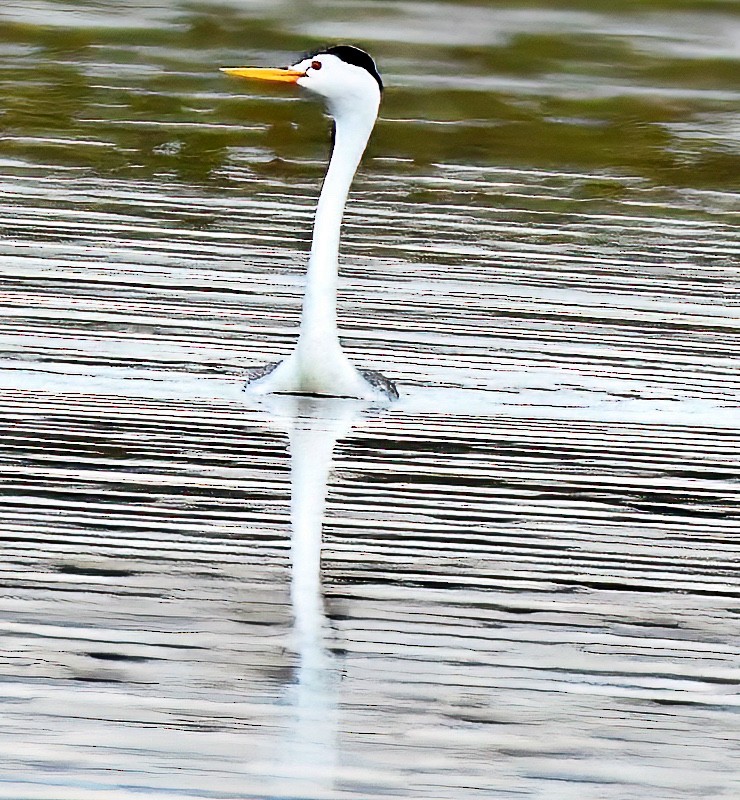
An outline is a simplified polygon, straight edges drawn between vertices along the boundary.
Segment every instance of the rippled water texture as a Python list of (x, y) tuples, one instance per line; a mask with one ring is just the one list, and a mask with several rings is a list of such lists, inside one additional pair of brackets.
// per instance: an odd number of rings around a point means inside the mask
[[(0, 797), (15, 800), (473, 798), (564, 800), (735, 800), (740, 796), (739, 361), (738, 224), (740, 159), (740, 14), (732, 1), (451, 3), (383, 2), (10, 2), (0, 6), (0, 412), (2, 416)], [(319, 109), (284, 90), (258, 90), (218, 74), (221, 64), (283, 65), (324, 40), (357, 41), (377, 55), (387, 86), (380, 121), (353, 191), (346, 221), (339, 315), (346, 348), (358, 365), (382, 370), (399, 383), (402, 398), (391, 406), (280, 397), (253, 402), (241, 391), (245, 369), (288, 353), (295, 339), (313, 208), (326, 159), (328, 126)]]

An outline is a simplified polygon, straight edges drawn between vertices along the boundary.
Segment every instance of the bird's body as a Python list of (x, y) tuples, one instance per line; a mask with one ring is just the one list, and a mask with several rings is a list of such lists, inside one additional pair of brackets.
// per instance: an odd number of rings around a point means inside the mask
[(294, 352), (281, 362), (252, 370), (248, 377), (247, 390), (261, 395), (274, 392), (353, 397), (364, 399), (396, 399), (398, 395), (395, 385), (379, 373), (357, 369), (349, 360), (340, 345), (336, 317), (336, 301), (340, 232), (343, 213), (350, 186), (376, 120), (381, 96), (382, 83), (371, 57), (357, 48), (340, 45), (310, 56), (288, 69), (231, 68), (224, 71), (237, 76), (296, 84), (323, 98), (335, 125), (334, 145), (328, 169), (317, 205), (298, 340)]

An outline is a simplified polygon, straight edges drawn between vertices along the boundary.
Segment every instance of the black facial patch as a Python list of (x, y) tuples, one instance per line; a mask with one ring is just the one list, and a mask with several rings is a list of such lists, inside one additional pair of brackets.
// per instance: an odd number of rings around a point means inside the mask
[(363, 68), (375, 79), (381, 92), (383, 91), (383, 84), (375, 63), (371, 56), (361, 49), (351, 45), (337, 45), (318, 49), (304, 56), (304, 58), (312, 58), (324, 53), (333, 55), (346, 63)]

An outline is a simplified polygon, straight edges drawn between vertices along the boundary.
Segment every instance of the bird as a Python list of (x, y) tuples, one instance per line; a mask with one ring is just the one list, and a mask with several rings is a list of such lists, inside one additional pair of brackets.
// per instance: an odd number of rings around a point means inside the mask
[(333, 120), (333, 147), (316, 209), (298, 339), (294, 351), (284, 360), (255, 368), (248, 372), (245, 390), (258, 395), (281, 393), (358, 398), (365, 400), (396, 400), (399, 394), (394, 382), (377, 371), (356, 368), (342, 349), (338, 336), (336, 303), (341, 223), (350, 187), (376, 121), (383, 90), (383, 83), (374, 60), (367, 52), (353, 45), (337, 44), (308, 54), (292, 66), (277, 68), (247, 67), (223, 67), (220, 71), (237, 78), (295, 85), (323, 101), (327, 112)]

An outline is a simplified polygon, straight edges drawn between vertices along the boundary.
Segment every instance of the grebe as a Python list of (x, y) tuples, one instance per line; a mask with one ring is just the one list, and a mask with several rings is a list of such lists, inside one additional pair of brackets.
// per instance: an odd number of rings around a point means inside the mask
[(298, 340), (294, 352), (283, 361), (256, 368), (248, 373), (247, 390), (256, 394), (279, 393), (311, 394), (366, 399), (398, 399), (398, 392), (394, 383), (378, 372), (356, 368), (345, 355), (339, 341), (336, 316), (336, 301), (340, 228), (349, 189), (377, 117), (383, 86), (379, 73), (371, 56), (359, 48), (348, 45), (337, 45), (310, 55), (288, 68), (221, 68), (224, 73), (241, 78), (295, 84), (324, 100), (328, 112), (334, 121), (334, 138), (333, 149), (316, 210)]

